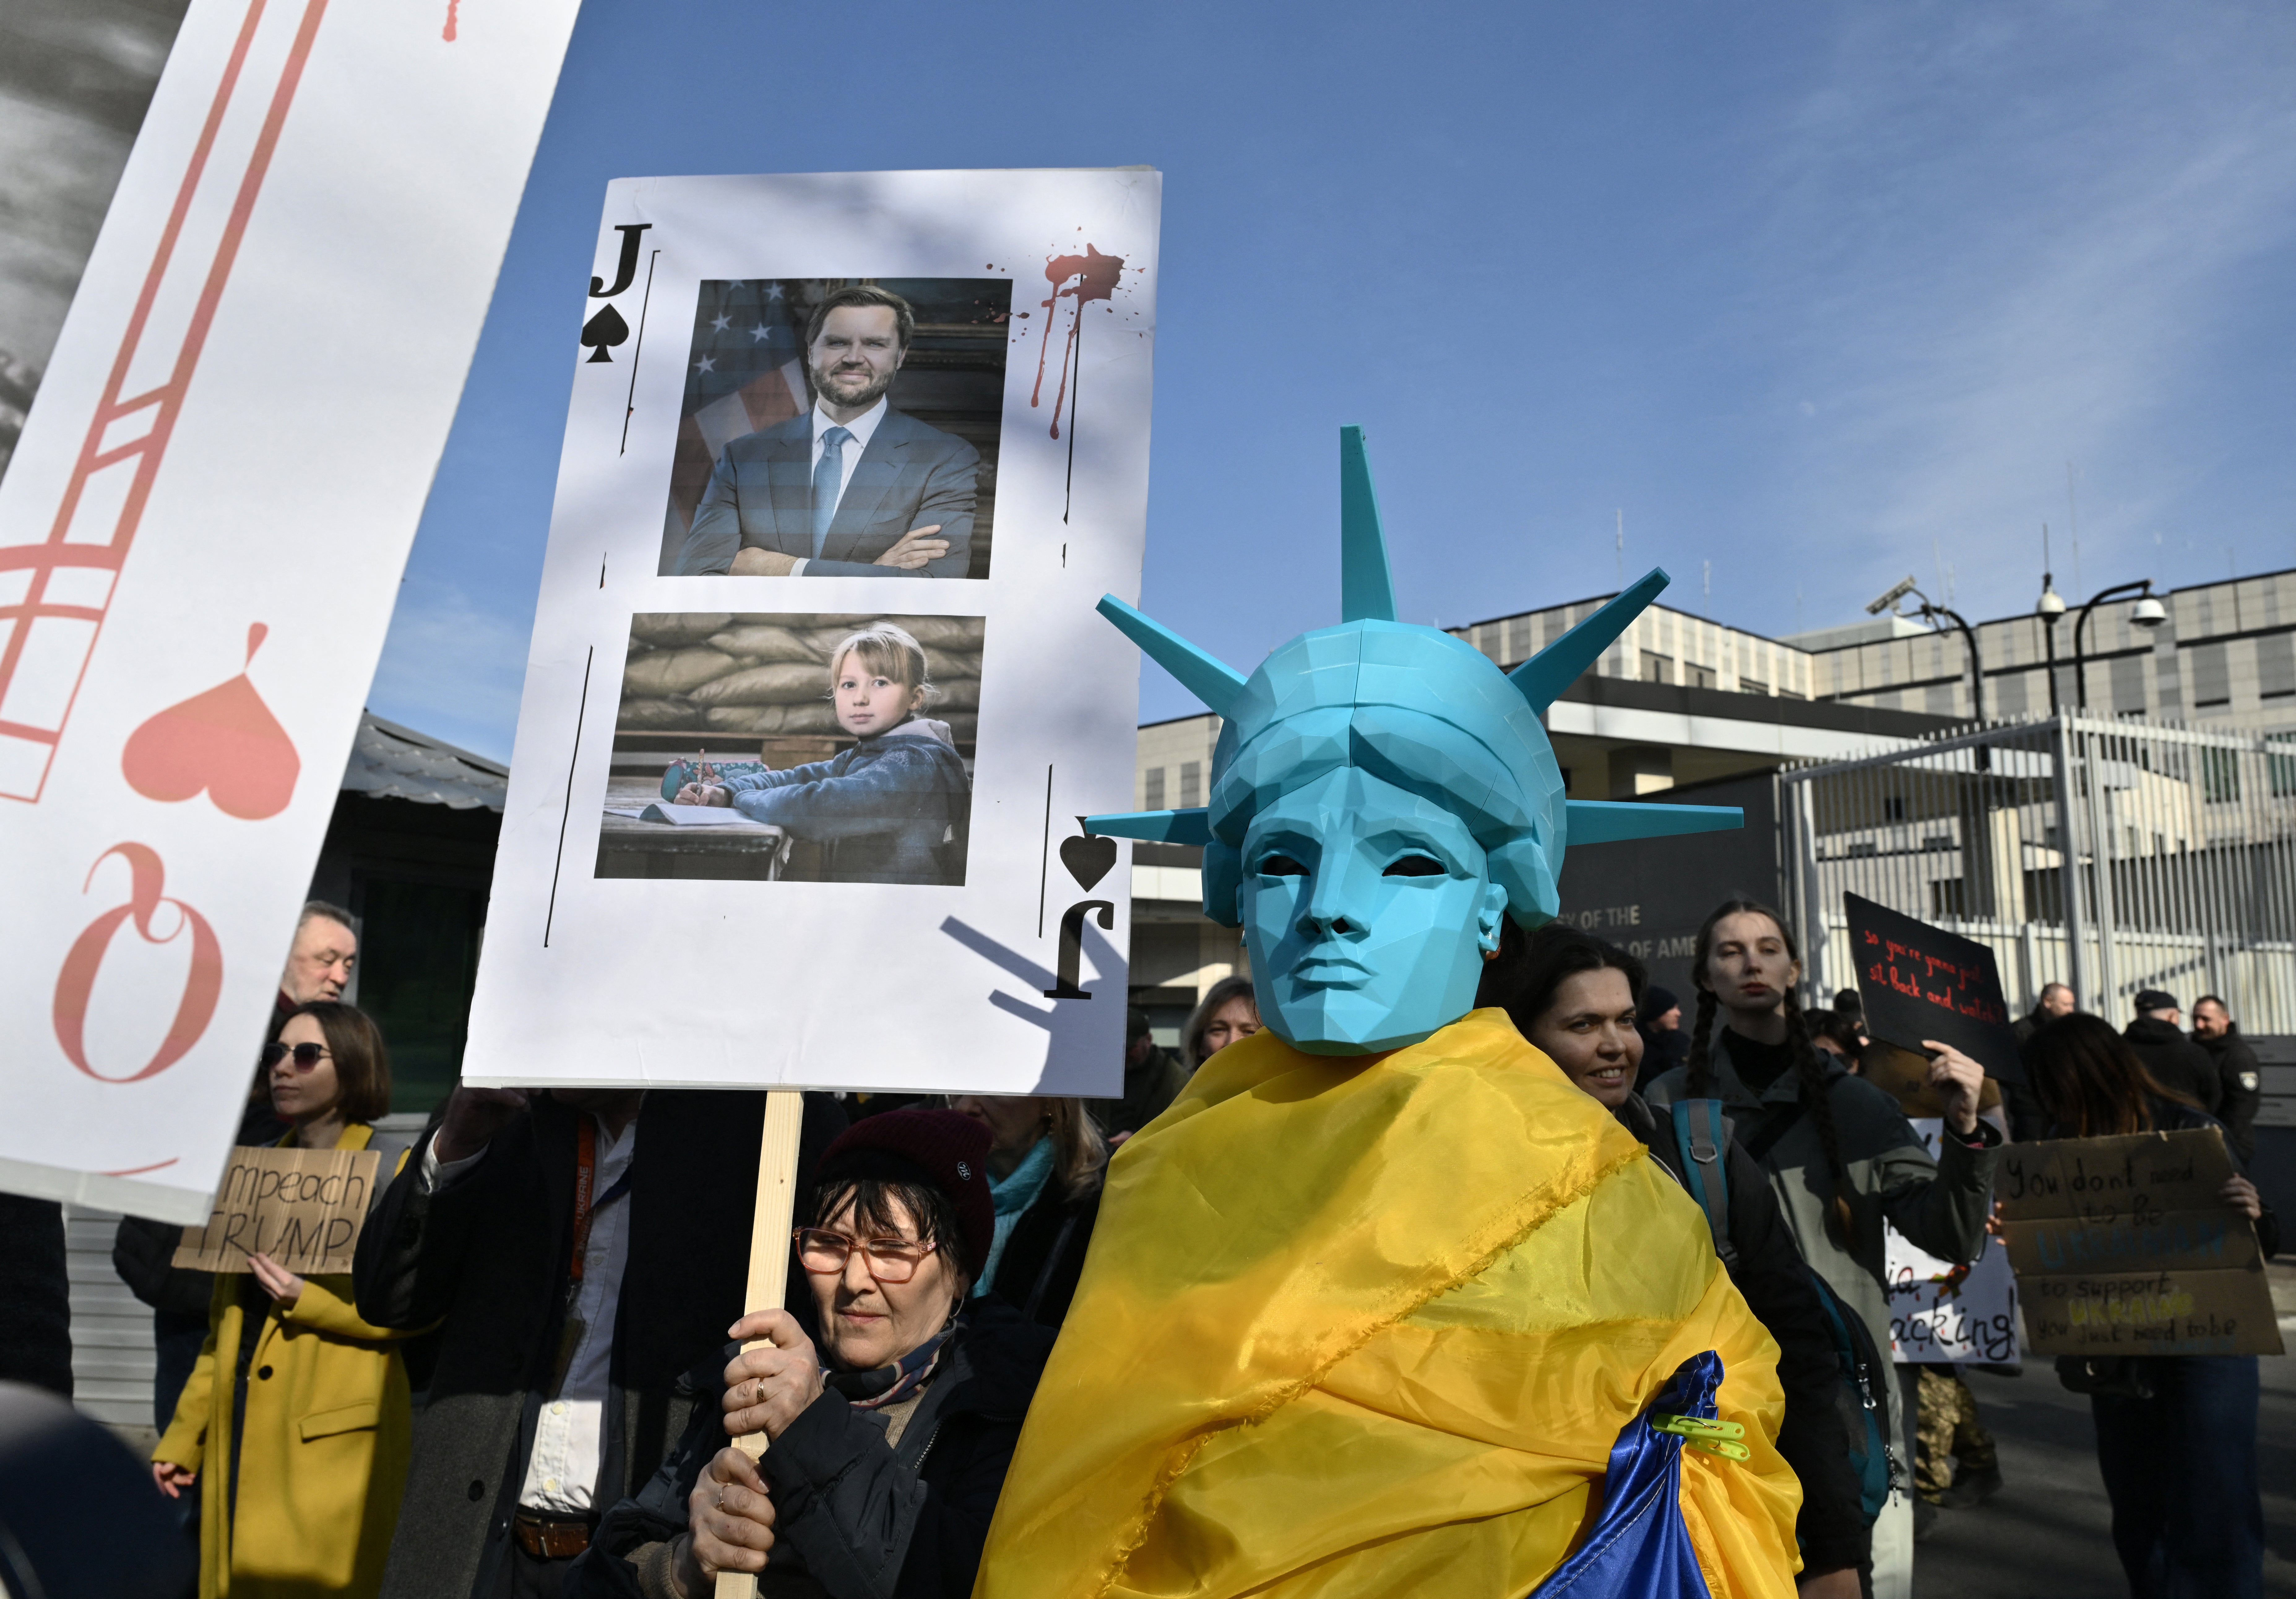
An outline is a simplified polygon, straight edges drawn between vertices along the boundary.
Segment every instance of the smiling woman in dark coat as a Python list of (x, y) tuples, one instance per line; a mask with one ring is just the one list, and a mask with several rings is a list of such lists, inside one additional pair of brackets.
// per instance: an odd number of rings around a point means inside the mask
[[(676, 1451), (639, 1495), (614, 1507), (569, 1578), (568, 1595), (698, 1599), (721, 1570), (755, 1572), (767, 1599), (955, 1599), (971, 1594), (990, 1520), (1054, 1335), (995, 1300), (966, 1301), (976, 1263), (986, 1258), (996, 1227), (986, 1166), (991, 1138), (982, 1124), (951, 1111), (900, 1110), (862, 1120), (831, 1145), (797, 1242), (822, 1330), (818, 1348), (786, 1311), (746, 1316), (729, 1336), (759, 1342), (725, 1364), (718, 1413), (699, 1406)], [(726, 1440), (761, 1430), (771, 1445), (755, 1462)]]

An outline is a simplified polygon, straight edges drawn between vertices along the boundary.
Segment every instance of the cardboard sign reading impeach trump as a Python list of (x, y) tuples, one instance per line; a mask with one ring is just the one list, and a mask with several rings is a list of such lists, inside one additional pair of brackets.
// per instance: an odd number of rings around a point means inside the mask
[(2282, 1344), (2252, 1223), (2226, 1205), (2219, 1192), (2234, 1172), (2218, 1129), (2207, 1129), (2014, 1144), (2004, 1151), (1998, 1188), (2010, 1261), (2018, 1276), (2029, 1341), (2037, 1354), (2087, 1356), (2282, 1353)]
[(176, 1267), (221, 1273), (248, 1273), (248, 1256), (260, 1252), (298, 1275), (348, 1273), (352, 1267), (354, 1248), (373, 1193), (380, 1157), (374, 1150), (313, 1150), (265, 1146), (236, 1146), (205, 1227), (187, 1227), (171, 1263)]

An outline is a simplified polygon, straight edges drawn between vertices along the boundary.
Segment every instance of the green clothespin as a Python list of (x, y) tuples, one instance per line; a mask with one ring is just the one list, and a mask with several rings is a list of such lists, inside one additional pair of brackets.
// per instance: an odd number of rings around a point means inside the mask
[(1751, 1450), (1740, 1441), (1745, 1432), (1742, 1423), (1658, 1412), (1652, 1416), (1652, 1430), (1682, 1437), (1689, 1446), (1715, 1456), (1742, 1463), (1750, 1458)]

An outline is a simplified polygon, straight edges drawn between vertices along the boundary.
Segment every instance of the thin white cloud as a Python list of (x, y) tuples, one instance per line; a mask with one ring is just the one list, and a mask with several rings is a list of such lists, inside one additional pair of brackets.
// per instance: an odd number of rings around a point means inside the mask
[(2267, 13), (2154, 13), (2065, 5), (2005, 15), (1931, 8), (1846, 12), (1828, 82), (1808, 95), (1783, 131), (1770, 174), (1776, 197), (1759, 253), (1756, 323), (1776, 332), (1775, 409), (1802, 417), (1774, 489), (1800, 542), (1830, 552), (1843, 603), (1938, 539), (1959, 570), (1962, 594), (1988, 616), (2022, 607), (2038, 584), (2039, 521), (2054, 523), (2061, 586), (2070, 586), (2064, 463), (2080, 463), (2085, 581), (2089, 586), (2152, 569), (2157, 526), (2186, 518), (2225, 451), (2214, 424), (2228, 399), (2285, 391), (2285, 374), (2243, 359), (2242, 322), (2256, 307), (2255, 269), (2296, 244), (2296, 97), (2288, 71), (2296, 29)]
[(515, 620), (478, 608), (458, 586), (412, 576), (403, 585), (367, 705), (375, 714), (498, 760), (508, 761), (521, 699), (529, 640), (527, 614)]

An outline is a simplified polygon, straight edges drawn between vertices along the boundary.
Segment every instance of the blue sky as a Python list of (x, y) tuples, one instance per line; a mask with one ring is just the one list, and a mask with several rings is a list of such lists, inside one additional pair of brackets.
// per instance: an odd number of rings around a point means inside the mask
[[(725, 0), (590, 0), (576, 34), (455, 427), (414, 553), (370, 704), (377, 712), (501, 758), (510, 750), (602, 188), (611, 177), (711, 172), (1153, 164), (1166, 174), (1145, 609), (1246, 670), (1276, 641), (1336, 619), (1337, 427), (1367, 428), (1406, 619), (1447, 627), (1616, 587), (1618, 512), (1629, 575), (1662, 563), (1676, 575), (1667, 603), (1771, 635), (1855, 619), (1865, 602), (1910, 570), (1974, 619), (2028, 608), (2048, 522), (2060, 589), (2075, 597), (2136, 576), (2171, 585), (2296, 565), (2296, 9), (1957, 5), (873, 5), (822, 14), (850, 37), (813, 38), (803, 12)], [(1144, 669), (1142, 717), (1195, 709), (1168, 677)], [(2077, 592), (2066, 467), (2074, 472), (2080, 533)]]

